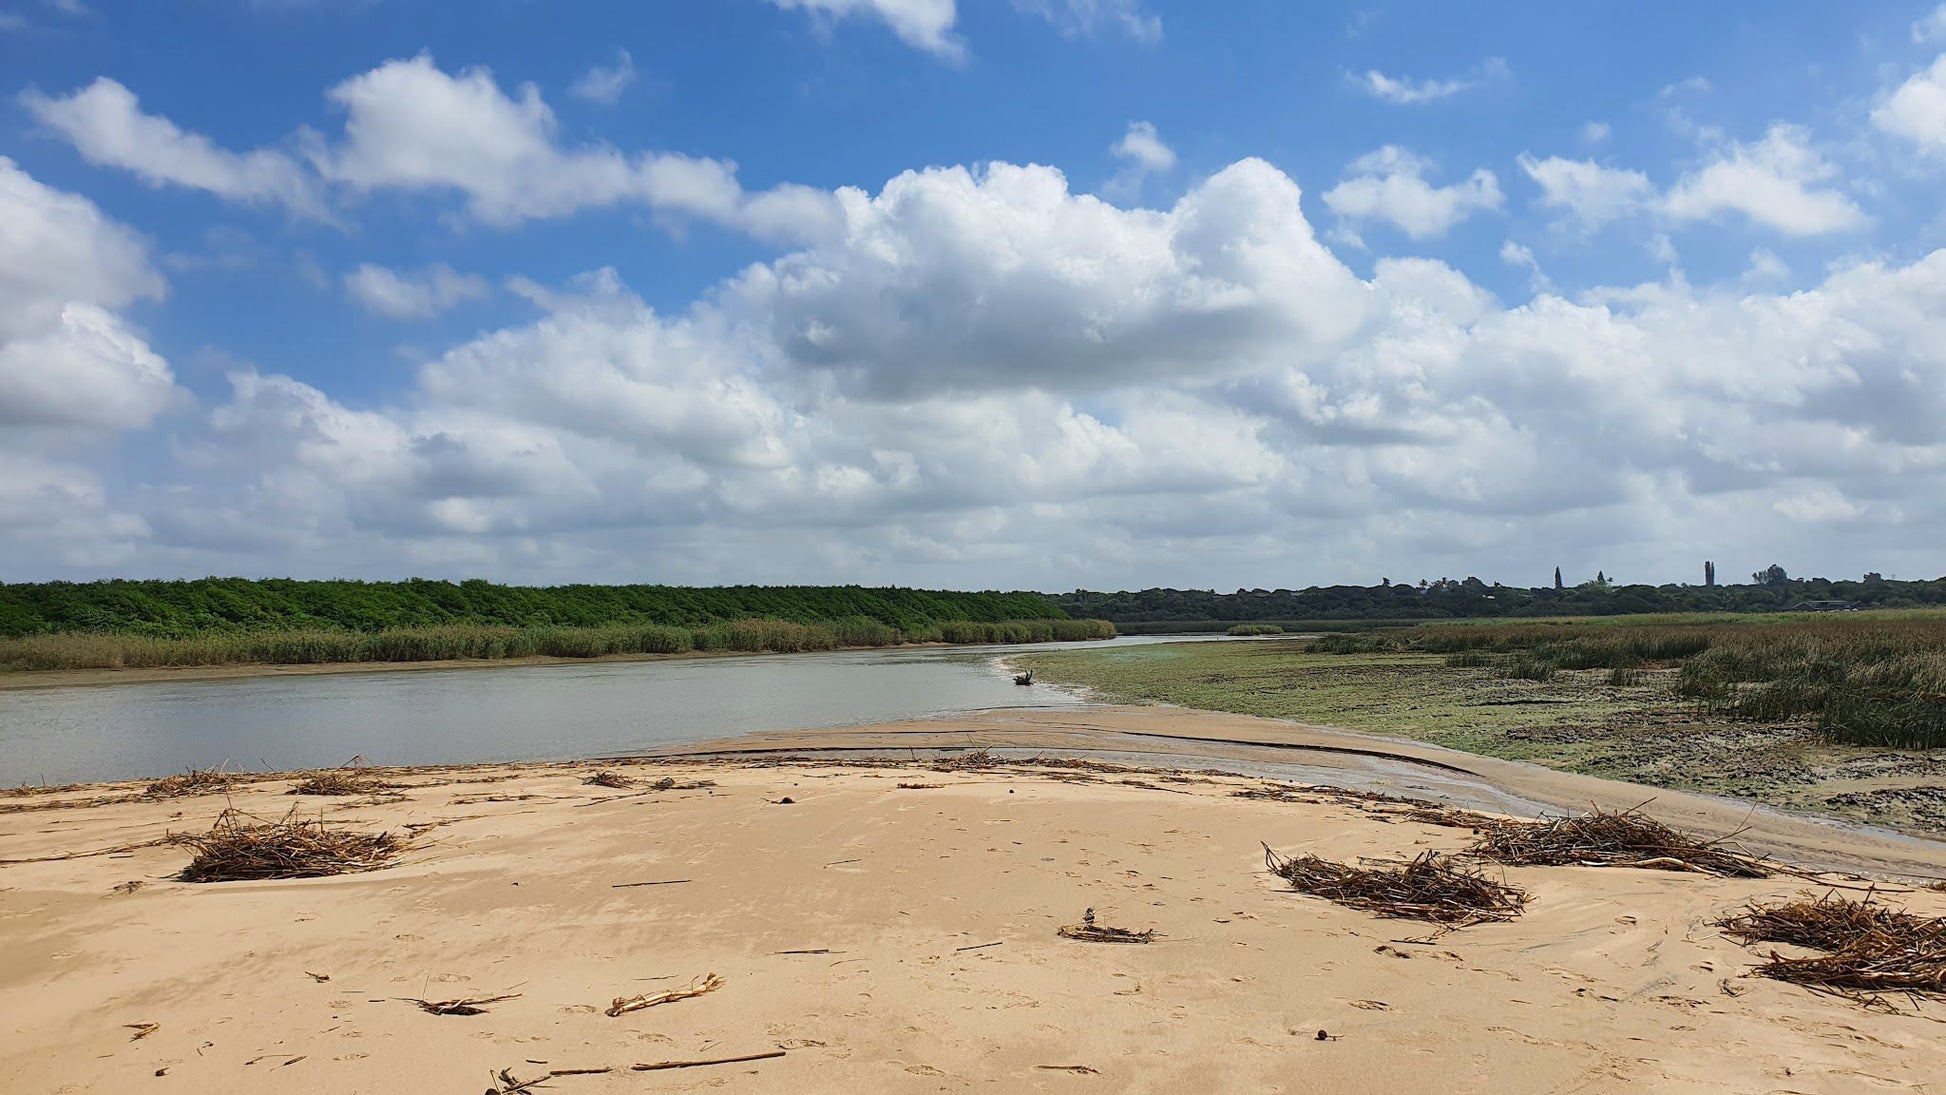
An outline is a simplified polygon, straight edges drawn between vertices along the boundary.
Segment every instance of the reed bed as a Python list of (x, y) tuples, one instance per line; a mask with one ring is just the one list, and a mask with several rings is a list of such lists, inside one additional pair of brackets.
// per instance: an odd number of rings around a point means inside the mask
[(1677, 830), (1636, 810), (1610, 812), (1597, 809), (1587, 814), (1529, 822), (1505, 821), (1489, 826), (1477, 841), (1461, 854), (1507, 865), (1526, 866), (1558, 866), (1567, 865), (1640, 868), (1701, 873), (1720, 877), (1767, 878), (1776, 873), (1770, 864), (1737, 848), (1728, 838), (1704, 840)]
[(1946, 619), (1841, 615), (1722, 621), (1632, 623), (1620, 621), (1531, 624), (1437, 624), (1362, 634), (1327, 635), (1310, 643), (1309, 651), (1340, 654), (1441, 653), (1454, 668), (1484, 668), (1503, 678), (1547, 682), (1563, 671), (1607, 669), (1611, 686), (1637, 685), (1643, 670), (1676, 668), (1674, 691), (1708, 714), (1731, 719), (1768, 722), (1807, 721), (1828, 741), (1891, 748), (1946, 747)]
[(1760, 942), (1778, 942), (1827, 953), (1789, 958), (1772, 951), (1755, 972), (1759, 975), (1883, 1006), (1883, 994), (1894, 993), (1917, 997), (1946, 997), (1946, 917), (1926, 918), (1884, 907), (1868, 898), (1863, 902), (1834, 894), (1819, 899), (1766, 906), (1754, 904), (1716, 924), (1727, 934), (1748, 946)]
[(318, 877), (373, 870), (383, 867), (405, 847), (405, 840), (389, 832), (365, 833), (329, 828), (320, 820), (299, 820), (294, 809), (279, 820), (264, 820), (231, 808), (224, 810), (207, 834), (170, 834), (169, 841), (189, 847), (195, 852), (190, 863), (176, 876), (178, 880), (192, 883)]
[(0, 667), (20, 671), (149, 668), (251, 664), (279, 665), (496, 659), (534, 657), (587, 658), (634, 655), (674, 655), (692, 652), (796, 652), (928, 642), (1003, 644), (1113, 638), (1113, 624), (1096, 620), (948, 621), (905, 631), (866, 617), (809, 624), (767, 619), (722, 622), (694, 628), (657, 625), (616, 625), (592, 627), (453, 625), (361, 631), (291, 629), (169, 637), (116, 633), (64, 632), (0, 639)]
[(1529, 896), (1523, 890), (1491, 878), (1455, 857), (1429, 850), (1401, 867), (1358, 867), (1309, 855), (1285, 858), (1265, 845), (1266, 864), (1270, 872), (1290, 882), (1294, 890), (1384, 917), (1418, 920), (1453, 927), (1512, 920), (1520, 914)]

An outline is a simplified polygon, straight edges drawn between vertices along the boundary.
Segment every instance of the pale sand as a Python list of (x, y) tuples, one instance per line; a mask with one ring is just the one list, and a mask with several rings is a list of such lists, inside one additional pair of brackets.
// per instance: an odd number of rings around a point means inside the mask
[[(462, 818), (419, 836), (397, 866), (371, 873), (300, 881), (191, 885), (166, 880), (188, 860), (180, 847), (0, 867), (0, 1082), (8, 1091), (481, 1092), (501, 1067), (526, 1080), (550, 1070), (787, 1051), (783, 1058), (691, 1070), (559, 1077), (538, 1091), (915, 1091), (1841, 1092), (1938, 1089), (1946, 1072), (1946, 1025), (1923, 1015), (1888, 1015), (1745, 974), (1757, 957), (1708, 925), (1748, 899), (1818, 891), (1803, 880), (1736, 881), (1627, 869), (1523, 868), (1505, 874), (1533, 895), (1524, 917), (1408, 944), (1429, 930), (1293, 894), (1263, 870), (1261, 844), (1348, 860), (1462, 846), (1467, 832), (1390, 818), (1358, 801), (1264, 802), (1230, 797), (1259, 779), (1092, 775), (1018, 766), (962, 772), (838, 767), (835, 760), (767, 767), (695, 759), (628, 766), (629, 776), (715, 779), (714, 789), (640, 794), (581, 785), (595, 764), (408, 771), (407, 801), (378, 805), (284, 796), (285, 781), (255, 782), (230, 796), (238, 807), (272, 816), (293, 805), (362, 828)], [(802, 746), (1079, 737), (1129, 750), (1132, 730), (1207, 738), (1310, 737), (1286, 725), (1160, 709), (1097, 709), (984, 718), (904, 725), (803, 735)], [(0, 861), (107, 848), (208, 826), (224, 796), (61, 809), (20, 808), (128, 792), (124, 787), (0, 799)], [(1946, 874), (1946, 847), (1757, 814), (1749, 843), (1902, 874)], [(1508, 781), (1531, 800), (1640, 802), (1654, 791), (1528, 769)], [(1361, 780), (1437, 778), (1461, 792), (1470, 776), (1383, 759), (1316, 753)], [(610, 1019), (600, 1012), (612, 998), (677, 987), (713, 971), (726, 981), (715, 993)], [(1107, 924), (1162, 932), (1149, 946), (1088, 945), (1054, 934), (1092, 905)], [(1702, 829), (1733, 828), (1741, 808), (1663, 792), (1656, 812)], [(395, 997), (447, 998), (519, 993), (476, 1017), (428, 1015)], [(1887, 899), (1928, 916), (1946, 913), (1946, 893), (1901, 892)], [(1462, 760), (1499, 782), (1502, 761)], [(1311, 744), (1368, 747), (1373, 738), (1325, 738)], [(1205, 746), (1212, 755), (1257, 754), (1246, 746)], [(161, 1024), (140, 1040), (126, 1024)]]

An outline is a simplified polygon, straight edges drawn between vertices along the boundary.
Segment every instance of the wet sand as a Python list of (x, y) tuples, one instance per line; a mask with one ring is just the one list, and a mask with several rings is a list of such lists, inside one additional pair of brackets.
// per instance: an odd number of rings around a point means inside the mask
[[(1438, 750), (1248, 719), (1142, 708), (1020, 713), (738, 740), (734, 748), (913, 751), (900, 767), (853, 767), (851, 752), (644, 759), (634, 763), (398, 770), (402, 798), (289, 798), (287, 778), (259, 778), (224, 795), (62, 807), (130, 795), (136, 784), (0, 797), (0, 1078), (17, 1091), (482, 1092), (500, 1068), (525, 1081), (553, 1070), (621, 1066), (615, 1073), (559, 1076), (538, 1090), (577, 1093), (724, 1088), (753, 1091), (1863, 1091), (1936, 1085), (1946, 1026), (1923, 1015), (1889, 1015), (1745, 974), (1758, 955), (1720, 936), (1708, 922), (1752, 898), (1822, 892), (1801, 878), (1746, 881), (1623, 869), (1515, 868), (1505, 877), (1533, 894), (1522, 918), (1441, 935), (1294, 894), (1263, 870), (1263, 848), (1390, 860), (1466, 843), (1466, 832), (1404, 820), (1371, 801), (1321, 794), (1286, 803), (1233, 798), (1261, 777), (1080, 770), (1020, 763), (936, 772), (918, 749), (973, 746), (1199, 758), (1198, 768), (1294, 763), (1342, 774), (1342, 782), (1457, 802), (1496, 793), (1539, 804), (1639, 804), (1685, 827), (1721, 833), (1748, 821), (1752, 849), (1882, 876), (1946, 876), (1946, 844), (1906, 839)], [(166, 843), (40, 863), (21, 860), (145, 844), (169, 831), (201, 831), (230, 803), (268, 817), (292, 807), (361, 829), (423, 827), (394, 867), (336, 878), (195, 885), (168, 880), (189, 853)], [(1092, 907), (1105, 924), (1160, 932), (1148, 946), (1089, 945), (1054, 934)], [(683, 986), (712, 972), (725, 982), (711, 994), (608, 1018), (611, 999)], [(603, 765), (635, 779), (714, 780), (694, 790), (600, 789), (581, 780)], [(518, 994), (473, 1016), (431, 1015), (404, 1001)], [(765, 1060), (650, 1073), (627, 1065), (781, 1052)], [(1928, 915), (1946, 914), (1946, 893), (1896, 892), (1886, 900)]]

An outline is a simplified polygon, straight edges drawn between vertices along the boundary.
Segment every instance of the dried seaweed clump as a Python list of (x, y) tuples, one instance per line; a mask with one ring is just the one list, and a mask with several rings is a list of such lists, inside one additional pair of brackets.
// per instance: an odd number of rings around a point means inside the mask
[(236, 779), (217, 768), (198, 769), (190, 767), (184, 773), (152, 782), (144, 791), (142, 796), (150, 798), (169, 798), (228, 791)]
[(1806, 957), (1784, 957), (1773, 950), (1755, 972), (1763, 976), (1883, 1006), (1883, 993), (1901, 993), (1913, 996), (1946, 996), (1946, 917), (1926, 918), (1884, 906), (1868, 898), (1862, 902), (1836, 894), (1813, 900), (1764, 906), (1753, 903), (1741, 912), (1717, 922), (1719, 929), (1748, 946), (1759, 942), (1783, 943), (1828, 953)]
[(582, 779), (582, 784), (614, 789), (624, 789), (634, 786), (633, 780), (616, 772), (603, 770)]
[(1272, 873), (1289, 881), (1296, 891), (1383, 916), (1431, 922), (1456, 927), (1488, 922), (1511, 920), (1519, 915), (1528, 898), (1524, 890), (1486, 877), (1476, 868), (1460, 864), (1452, 856), (1429, 850), (1403, 866), (1387, 868), (1356, 867), (1310, 855), (1284, 858), (1265, 845), (1266, 863)]
[(171, 841), (192, 847), (195, 856), (176, 878), (191, 883), (317, 877), (379, 869), (403, 849), (406, 841), (390, 832), (368, 833), (329, 828), (320, 820), (298, 820), (294, 810), (280, 819), (267, 822), (232, 808), (224, 810), (206, 835), (172, 834)]
[(1703, 840), (1668, 826), (1635, 810), (1608, 812), (1598, 809), (1588, 814), (1526, 822), (1508, 821), (1492, 826), (1464, 853), (1508, 865), (1531, 866), (1612, 866), (1696, 872), (1724, 877), (1767, 878), (1776, 873), (1771, 863), (1744, 852), (1726, 838)]
[(296, 782), (286, 793), (290, 795), (341, 796), (378, 793), (393, 789), (394, 785), (372, 776), (362, 776), (353, 772), (340, 769), (330, 769), (311, 773)]

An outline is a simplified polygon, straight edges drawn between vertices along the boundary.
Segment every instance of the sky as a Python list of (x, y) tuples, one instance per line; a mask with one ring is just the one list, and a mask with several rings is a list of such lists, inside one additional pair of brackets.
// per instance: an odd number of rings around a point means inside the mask
[(1125, 0), (474, 0), (0, 0), (0, 581), (212, 575), (696, 583), (850, 582), (960, 588), (1270, 588), (1470, 576), (1525, 586), (1604, 573), (1617, 582), (1700, 582), (1705, 558), (1729, 578), (1778, 562), (1795, 575), (1938, 577), (1946, 566), (1946, 6), (1909, 2), (1367, 3)]

